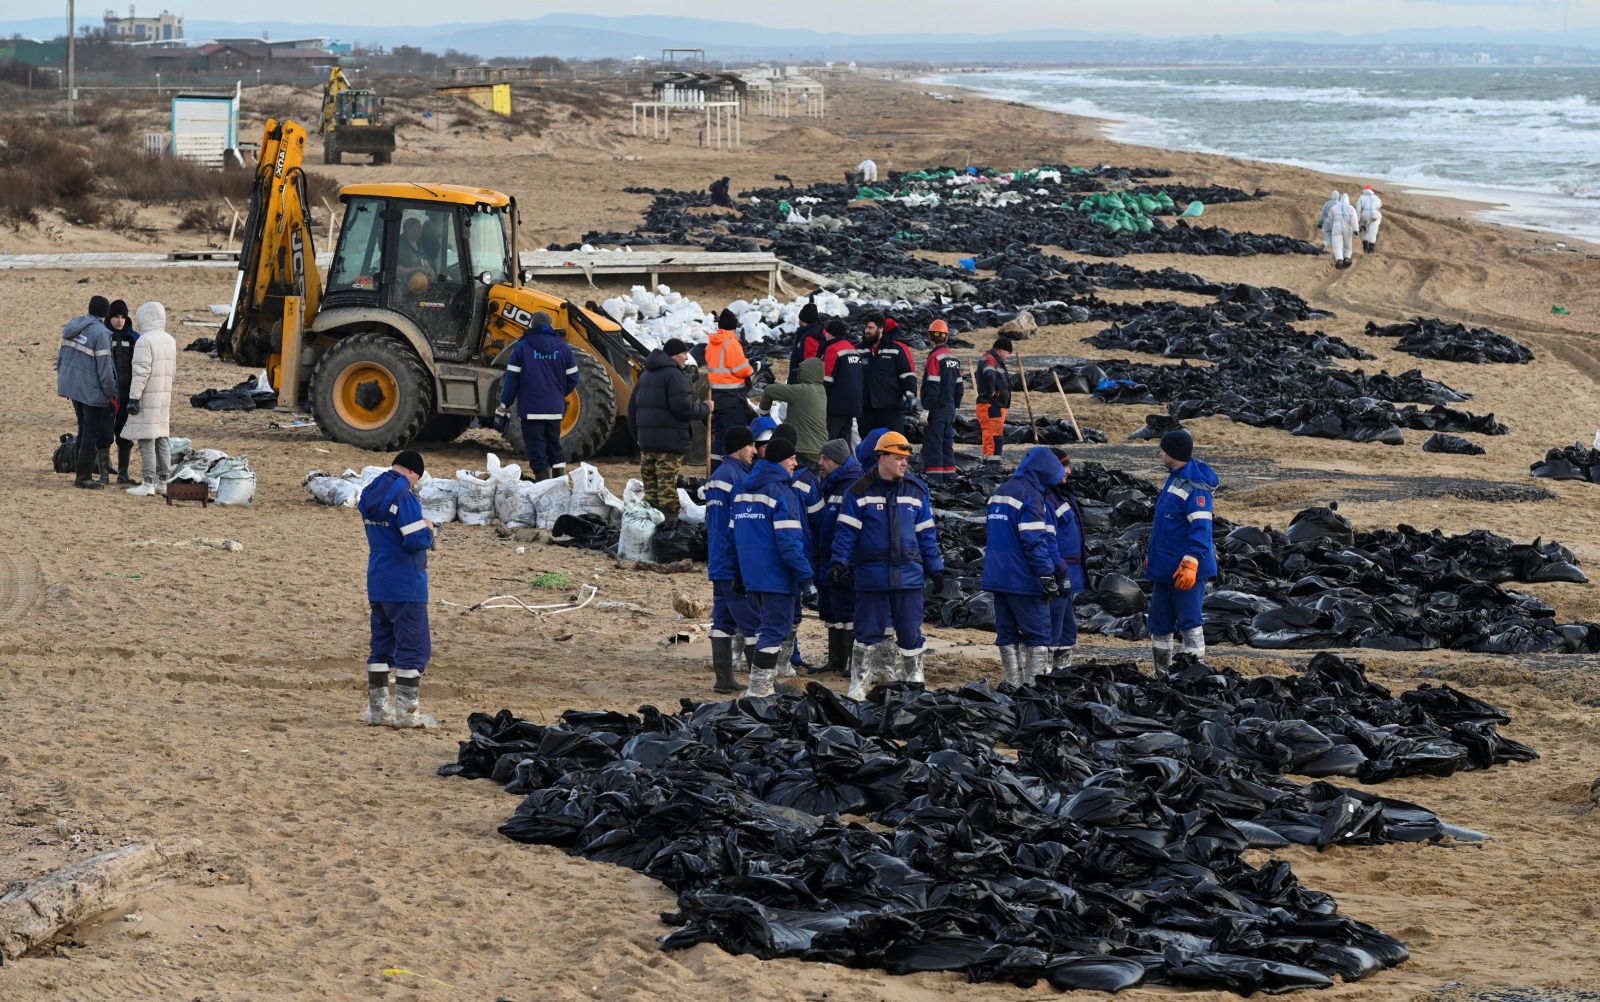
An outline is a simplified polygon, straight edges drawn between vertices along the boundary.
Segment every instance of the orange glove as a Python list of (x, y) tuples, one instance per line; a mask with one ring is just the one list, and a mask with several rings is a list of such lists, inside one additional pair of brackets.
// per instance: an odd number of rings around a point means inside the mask
[(1189, 590), (1195, 586), (1198, 568), (1198, 560), (1192, 556), (1184, 556), (1173, 578), (1176, 587), (1181, 590)]

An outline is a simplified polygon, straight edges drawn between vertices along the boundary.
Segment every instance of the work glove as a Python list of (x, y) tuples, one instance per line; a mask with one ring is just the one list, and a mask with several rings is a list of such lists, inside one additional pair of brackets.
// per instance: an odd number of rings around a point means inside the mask
[(946, 579), (945, 573), (941, 571), (931, 572), (928, 576), (933, 585), (935, 592), (942, 592)]
[(1056, 578), (1050, 575), (1046, 575), (1038, 578), (1042, 591), (1043, 597), (1047, 600), (1053, 599), (1059, 594), (1060, 590)]
[(139, 399), (130, 399), (128, 406), (128, 412), (130, 416), (139, 414), (141, 405)]
[(842, 564), (833, 564), (829, 569), (827, 573), (827, 579), (829, 583), (835, 586), (840, 586), (844, 585), (849, 576), (848, 568)]
[(809, 605), (814, 605), (818, 598), (818, 590), (813, 580), (809, 579), (801, 584), (801, 598), (803, 603)]
[(915, 414), (919, 409), (919, 402), (915, 394), (907, 393), (904, 398), (904, 411), (909, 414)]
[(1182, 560), (1173, 577), (1174, 583), (1178, 589), (1187, 591), (1195, 586), (1198, 568), (1198, 559), (1192, 556), (1185, 556)]

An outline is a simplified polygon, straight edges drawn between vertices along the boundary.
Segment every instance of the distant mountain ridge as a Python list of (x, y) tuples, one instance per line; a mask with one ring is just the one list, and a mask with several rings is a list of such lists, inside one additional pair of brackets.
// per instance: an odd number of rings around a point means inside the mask
[[(1484, 28), (1403, 29), (1361, 36), (1330, 33), (1260, 33), (1161, 37), (1129, 32), (1085, 32), (1060, 27), (987, 34), (970, 32), (874, 34), (773, 28), (747, 23), (661, 15), (603, 16), (565, 11), (530, 20), (512, 19), (473, 24), (366, 26), (317, 22), (187, 20), (186, 28), (191, 39), (266, 35), (278, 39), (319, 36), (370, 46), (412, 45), (436, 52), (452, 49), (486, 58), (544, 55), (584, 58), (656, 56), (663, 47), (704, 48), (711, 59), (827, 59), (1029, 62), (1085, 58), (1101, 47), (1112, 54), (1135, 50), (1157, 56), (1167, 47), (1181, 48), (1188, 58), (1208, 48), (1255, 44), (1276, 46), (1463, 45), (1525, 45), (1600, 49), (1600, 27), (1561, 33), (1533, 31), (1499, 32)], [(0, 36), (55, 37), (65, 32), (64, 17), (0, 21)], [(100, 26), (100, 16), (80, 16), (79, 26)]]

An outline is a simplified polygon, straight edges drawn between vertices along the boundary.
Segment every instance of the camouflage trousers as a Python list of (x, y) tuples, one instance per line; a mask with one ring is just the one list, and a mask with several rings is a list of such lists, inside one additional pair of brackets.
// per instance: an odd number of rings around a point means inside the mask
[(660, 511), (669, 519), (677, 519), (680, 508), (676, 488), (678, 474), (684, 459), (683, 454), (654, 452), (641, 452), (641, 478), (644, 486), (646, 503)]

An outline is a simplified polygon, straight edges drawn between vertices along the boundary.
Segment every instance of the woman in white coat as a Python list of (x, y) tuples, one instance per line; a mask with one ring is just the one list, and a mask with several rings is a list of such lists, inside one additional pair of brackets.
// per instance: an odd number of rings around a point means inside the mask
[(174, 338), (165, 331), (166, 312), (159, 302), (148, 302), (137, 308), (134, 325), (140, 336), (135, 346), (132, 362), (132, 380), (129, 391), (129, 418), (123, 432), (125, 438), (135, 441), (139, 447), (143, 481), (126, 492), (139, 497), (165, 493), (170, 471), (170, 457), (168, 441), (172, 392), (176, 369), (177, 350)]

